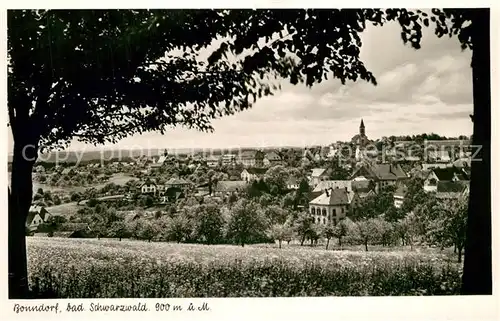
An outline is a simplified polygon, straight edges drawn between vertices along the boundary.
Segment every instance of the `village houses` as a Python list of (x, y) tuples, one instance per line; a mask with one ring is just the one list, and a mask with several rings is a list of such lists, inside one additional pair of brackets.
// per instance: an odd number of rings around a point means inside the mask
[(309, 202), (309, 211), (315, 223), (325, 225), (332, 222), (335, 225), (342, 219), (346, 217), (351, 206), (357, 204), (357, 197), (356, 193), (347, 191), (347, 188), (330, 188), (325, 190), (322, 194)]
[(277, 165), (281, 165), (282, 163), (281, 157), (275, 152), (273, 151), (265, 153), (265, 156), (263, 160), (263, 165), (267, 167), (272, 167)]
[(49, 219), (52, 215), (47, 211), (45, 207), (43, 207), (34, 205), (30, 207), (28, 215), (26, 221), (26, 227), (31, 231), (33, 231), (37, 229), (39, 225), (44, 224), (42, 223), (47, 223)]
[(157, 184), (156, 184), (150, 180), (146, 180), (140, 187), (141, 193), (147, 195), (156, 195), (158, 187)]
[(392, 164), (365, 164), (356, 170), (352, 176), (353, 179), (361, 176), (367, 179), (372, 180), (375, 184), (375, 191), (378, 192), (382, 188), (389, 186), (393, 186), (400, 182), (407, 180), (409, 177), (403, 170), (399, 164)]
[(267, 171), (267, 169), (263, 168), (247, 168), (243, 170), (241, 174), (241, 180), (248, 182), (255, 180), (258, 180), (264, 177), (264, 176)]
[(322, 181), (328, 180), (330, 174), (328, 170), (323, 168), (315, 168), (313, 169), (312, 169), (310, 177), (310, 185), (314, 187), (316, 186)]
[(424, 182), (424, 191), (429, 192), (438, 192), (438, 185), (439, 183), (443, 184), (445, 182), (468, 182), (469, 178), (467, 174), (463, 169), (455, 167), (448, 167), (444, 168), (433, 168), (428, 174)]

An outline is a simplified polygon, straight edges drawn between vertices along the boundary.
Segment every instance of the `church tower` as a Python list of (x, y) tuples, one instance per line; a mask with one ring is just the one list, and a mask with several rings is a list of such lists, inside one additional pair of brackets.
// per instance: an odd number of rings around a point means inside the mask
[(361, 123), (359, 129), (359, 133), (361, 136), (365, 136), (365, 126), (362, 118)]

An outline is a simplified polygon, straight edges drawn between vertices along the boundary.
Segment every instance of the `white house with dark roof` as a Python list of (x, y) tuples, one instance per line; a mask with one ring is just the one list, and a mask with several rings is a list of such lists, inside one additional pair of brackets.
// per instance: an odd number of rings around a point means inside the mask
[(142, 194), (148, 195), (156, 195), (157, 189), (158, 188), (156, 184), (150, 180), (146, 180), (145, 182), (140, 185), (140, 189)]
[(469, 178), (468, 174), (463, 168), (451, 167), (445, 168), (435, 168), (430, 171), (424, 181), (424, 191), (429, 192), (438, 192), (438, 187), (439, 183), (443, 184), (445, 182), (468, 182)]
[(350, 192), (345, 188), (326, 189), (326, 191), (309, 202), (309, 211), (315, 223), (325, 225), (332, 222), (335, 225), (342, 219), (346, 217), (351, 205), (356, 204), (358, 196), (354, 192)]
[(240, 176), (241, 180), (249, 182), (255, 180), (257, 180), (263, 178), (268, 169), (263, 168), (247, 168), (242, 171)]
[(309, 202), (309, 210), (316, 224), (327, 224), (330, 222), (334, 224), (338, 223), (343, 218), (346, 216), (351, 206), (355, 204), (359, 198), (355, 192), (350, 192), (345, 189), (335, 188), (337, 189), (328, 189), (318, 196)]
[(28, 229), (32, 231), (37, 229), (39, 225), (48, 222), (48, 221), (52, 215), (47, 211), (45, 207), (37, 206), (38, 205), (34, 205), (30, 207), (27, 218), (26, 219), (26, 226)]

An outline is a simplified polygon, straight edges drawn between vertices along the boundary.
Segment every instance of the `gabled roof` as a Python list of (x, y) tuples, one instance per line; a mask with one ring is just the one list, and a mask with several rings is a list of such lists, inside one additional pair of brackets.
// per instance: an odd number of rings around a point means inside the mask
[(162, 164), (166, 161), (167, 157), (167, 156), (162, 155), (162, 157), (161, 155), (157, 162), (158, 164)]
[(349, 196), (349, 192), (345, 189), (334, 188), (336, 189), (330, 189), (326, 191), (311, 201), (310, 204), (317, 205), (341, 205), (350, 203)]
[(379, 180), (395, 180), (407, 178), (407, 176), (399, 164), (375, 164), (371, 165), (363, 165), (352, 175), (356, 178), (356, 174), (366, 172), (366, 177)]
[(264, 175), (267, 171), (267, 169), (263, 168), (248, 168), (243, 171), (247, 170), (246, 171), (250, 174), (257, 175)]
[(169, 185), (183, 185), (188, 184), (190, 183), (181, 178), (176, 178), (172, 177), (164, 184)]
[(31, 224), (31, 223), (36, 215), (38, 215), (42, 218), (41, 219), (45, 221), (50, 214), (45, 208), (37, 205), (34, 205), (30, 207), (28, 215), (26, 219), (26, 223)]
[(145, 185), (155, 185), (156, 187), (156, 183), (155, 183), (149, 179), (147, 179), (147, 180), (140, 184), (140, 188), (141, 187)]
[(460, 193), (464, 191), (467, 187), (469, 185), (468, 181), (439, 181), (437, 184), (437, 193), (446, 192), (453, 192)]
[(275, 152), (273, 151), (266, 153), (265, 158), (270, 161), (277, 161), (281, 160), (280, 156)]
[(325, 181), (322, 181), (315, 187), (313, 191), (323, 191), (326, 189), (333, 188), (333, 189), (337, 188), (341, 188), (343, 189), (347, 188), (349, 192), (350, 191), (352, 190), (352, 181), (346, 180), (329, 180)]
[(454, 167), (440, 168), (434, 168), (432, 171), (440, 181), (452, 181), (454, 177), (459, 180), (469, 180), (469, 178), (465, 171), (462, 170), (453, 166)]
[(319, 177), (324, 175), (327, 174), (327, 170), (323, 168), (316, 168), (312, 169), (312, 171), (311, 176), (314, 177)]
[(214, 190), (221, 192), (231, 192), (235, 191), (240, 190), (246, 187), (248, 183), (245, 181), (219, 181), (216, 186)]

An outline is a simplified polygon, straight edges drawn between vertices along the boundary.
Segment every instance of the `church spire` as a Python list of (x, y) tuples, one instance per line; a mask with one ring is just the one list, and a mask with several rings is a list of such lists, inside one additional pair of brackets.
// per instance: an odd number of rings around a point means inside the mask
[(361, 121), (360, 128), (365, 128), (365, 126), (362, 118)]
[(359, 128), (359, 132), (361, 136), (364, 136), (365, 134), (365, 126), (363, 120), (364, 119), (361, 119), (361, 123)]

